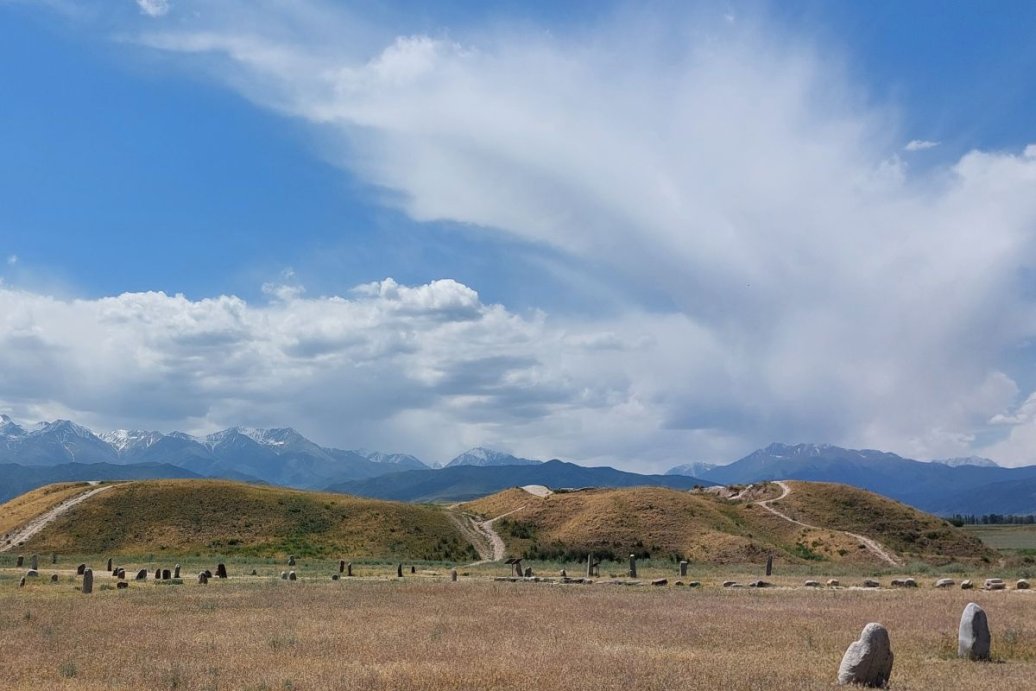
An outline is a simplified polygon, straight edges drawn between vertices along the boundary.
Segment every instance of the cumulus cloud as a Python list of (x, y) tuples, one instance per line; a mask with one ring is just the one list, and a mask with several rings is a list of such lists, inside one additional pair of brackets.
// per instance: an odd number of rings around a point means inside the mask
[[(446, 36), (372, 24), (320, 1), (288, 5), (232, 3), (135, 36), (136, 43), (201, 67), (260, 106), (312, 124), (326, 139), (324, 153), (417, 221), (446, 220), (549, 247), (599, 266), (632, 305), (619, 317), (588, 324), (572, 318), (522, 317), (480, 302), (471, 288), (450, 281), (411, 287), (385, 281), (361, 287), (346, 297), (313, 300), (270, 286), (275, 302), (260, 309), (229, 297), (194, 303), (165, 296), (121, 296), (109, 304), (119, 318), (152, 323), (160, 348), (139, 348), (94, 330), (95, 340), (142, 359), (157, 372), (188, 372), (184, 385), (219, 395), (178, 398), (194, 421), (260, 417), (270, 391), (292, 390), (297, 412), (334, 409), (338, 420), (380, 420), (381, 430), (404, 429), (406, 438), (501, 443), (525, 453), (590, 458), (725, 460), (771, 440), (818, 441), (883, 448), (918, 457), (966, 456), (1029, 391), (1013, 377), (1015, 347), (1036, 335), (1033, 289), (1025, 283), (1036, 258), (1036, 155), (975, 149), (944, 167), (913, 174), (898, 158), (904, 138), (888, 109), (869, 102), (826, 47), (770, 22), (688, 17), (606, 22), (571, 35), (531, 30), (458, 31)], [(51, 327), (19, 322), (11, 333), (29, 361), (79, 353), (86, 339), (45, 348)], [(207, 347), (230, 350), (218, 372), (203, 354)], [(1021, 461), (1018, 444), (1000, 448), (1003, 458)], [(637, 302), (645, 294), (663, 296), (649, 304)], [(908, 151), (935, 144), (915, 139)], [(174, 381), (155, 374), (155, 388)], [(94, 314), (104, 301), (81, 307)]]
[(930, 149), (939, 146), (940, 142), (915, 139), (907, 143), (904, 148), (907, 152), (912, 152)]

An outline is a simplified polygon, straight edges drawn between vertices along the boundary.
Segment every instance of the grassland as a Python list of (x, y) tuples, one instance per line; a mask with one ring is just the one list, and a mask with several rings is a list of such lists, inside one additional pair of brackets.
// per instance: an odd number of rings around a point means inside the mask
[(179, 480), (157, 480), (121, 484), (79, 505), (49, 524), (25, 547), (40, 553), (130, 555), (151, 554), (215, 554), (227, 557), (272, 557), (288, 555), (360, 558), (369, 557), (467, 561), (477, 559), (477, 553), (441, 508), (219, 481)]
[[(841, 654), (868, 621), (880, 621), (889, 628), (895, 655), (892, 683), (895, 689), (1030, 689), (1036, 670), (1036, 592), (892, 591), (725, 590), (709, 583), (702, 589), (495, 583), (478, 578), (449, 583), (441, 569), (416, 578), (329, 581), (324, 573), (293, 583), (274, 578), (233, 578), (205, 586), (132, 583), (128, 591), (111, 590), (104, 575), (90, 597), (76, 591), (70, 573), (57, 584), (41, 583), (19, 589), (10, 573), (0, 572), (0, 647), (3, 652), (5, 688), (294, 689), (548, 689), (831, 689)], [(989, 613), (995, 663), (970, 663), (956, 659), (956, 626), (965, 603), (977, 600)]]
[[(941, 520), (873, 494), (836, 485), (793, 483), (794, 493), (776, 505), (820, 528), (807, 528), (771, 514), (754, 502), (781, 494), (777, 487), (761, 487), (745, 500), (731, 501), (708, 492), (682, 492), (659, 488), (584, 491), (535, 497), (517, 488), (462, 505), (462, 509), (487, 518), (504, 516), (494, 523), (510, 554), (527, 558), (577, 560), (588, 553), (619, 560), (633, 553), (640, 557), (721, 564), (758, 563), (773, 554), (781, 564), (841, 564), (864, 568), (880, 567), (884, 563), (843, 530), (868, 535), (895, 549), (907, 549), (919, 559), (947, 563), (954, 560), (993, 560), (996, 555), (978, 541)], [(884, 512), (880, 521), (873, 512)]]
[(67, 499), (79, 494), (89, 487), (88, 483), (63, 483), (48, 485), (22, 495), (0, 505), (0, 535), (5, 536), (34, 517), (44, 513)]
[(990, 548), (1015, 552), (1032, 555), (1036, 555), (1036, 525), (970, 525), (962, 527), (964, 532), (980, 540)]

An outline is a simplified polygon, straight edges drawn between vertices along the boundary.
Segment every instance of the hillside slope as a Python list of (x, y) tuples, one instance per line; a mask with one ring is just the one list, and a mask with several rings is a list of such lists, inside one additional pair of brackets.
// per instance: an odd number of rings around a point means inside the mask
[(111, 554), (212, 553), (228, 555), (274, 556), (340, 556), (354, 558), (372, 557), (461, 561), (477, 559), (477, 553), (445, 511), (437, 508), (213, 480), (160, 480), (124, 483), (81, 504), (54, 521), (28, 542), (25, 549), (44, 552)]
[[(128, 465), (119, 465), (108, 463), (65, 463), (51, 466), (24, 466), (17, 464), (0, 464), (0, 502), (9, 500), (25, 493), (54, 483), (92, 481), (113, 481), (147, 479), (196, 478), (201, 477), (190, 470), (164, 463), (144, 463)], [(250, 478), (233, 478), (245, 480)]]
[[(750, 500), (728, 500), (707, 491), (683, 492), (660, 488), (608, 489), (555, 494), (541, 499), (516, 488), (462, 505), (461, 509), (489, 518), (515, 512), (494, 524), (511, 555), (532, 558), (583, 559), (588, 552), (607, 558), (622, 558), (630, 554), (715, 563), (759, 562), (771, 554), (788, 563), (827, 561), (884, 566), (883, 562), (842, 530), (870, 536), (894, 550), (903, 549), (909, 557), (935, 561), (978, 559), (992, 556), (987, 548), (947, 523), (892, 501), (858, 490), (836, 486), (817, 486), (798, 497), (807, 501), (823, 499), (833, 506), (845, 500), (846, 494), (866, 496), (858, 502), (866, 509), (838, 522), (828, 511), (800, 512), (814, 528), (801, 527), (764, 510), (754, 500), (776, 496), (779, 492), (758, 494)], [(793, 494), (778, 507), (788, 512), (800, 507)], [(887, 519), (872, 512), (873, 508), (887, 512)], [(872, 519), (870, 526), (861, 525), (866, 515)], [(808, 487), (809, 483), (795, 483), (796, 488)], [(906, 535), (919, 534), (913, 541)]]

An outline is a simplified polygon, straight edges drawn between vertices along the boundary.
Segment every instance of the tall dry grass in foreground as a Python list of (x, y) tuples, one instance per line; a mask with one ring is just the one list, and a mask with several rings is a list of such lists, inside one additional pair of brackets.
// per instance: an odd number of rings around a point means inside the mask
[[(831, 689), (842, 652), (868, 621), (880, 621), (889, 628), (896, 657), (892, 678), (894, 689), (1031, 689), (1036, 675), (1036, 594), (1016, 592), (906, 591), (706, 590), (642, 587), (515, 584), (463, 579), (458, 584), (427, 577), (403, 580), (298, 581), (236, 579), (204, 585), (133, 584), (128, 591), (101, 590), (88, 597), (74, 591), (70, 580), (18, 589), (7, 579), (0, 588), (0, 684), (7, 688), (288, 689), (678, 689)], [(967, 601), (977, 601), (989, 612), (996, 663), (970, 663), (955, 659), (958, 617)]]

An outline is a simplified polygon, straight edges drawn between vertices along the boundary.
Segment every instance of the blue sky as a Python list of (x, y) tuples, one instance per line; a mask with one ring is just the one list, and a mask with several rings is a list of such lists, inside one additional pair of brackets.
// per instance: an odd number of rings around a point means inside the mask
[(726, 461), (773, 440), (881, 447), (920, 458), (985, 453), (1005, 463), (1029, 462), (1036, 437), (1030, 271), (1036, 252), (1034, 157), (1025, 148), (1036, 142), (1036, 7), (1031, 3), (839, 2), (684, 4), (403, 2), (377, 9), (314, 1), (287, 3), (109, 2), (84, 9), (76, 3), (0, 1), (0, 272), (7, 374), (0, 374), (0, 410), (23, 420), (66, 416), (102, 429), (123, 426), (207, 431), (230, 424), (292, 425), (322, 443), (406, 451), (437, 460), (474, 445), (652, 470), (691, 460)]

